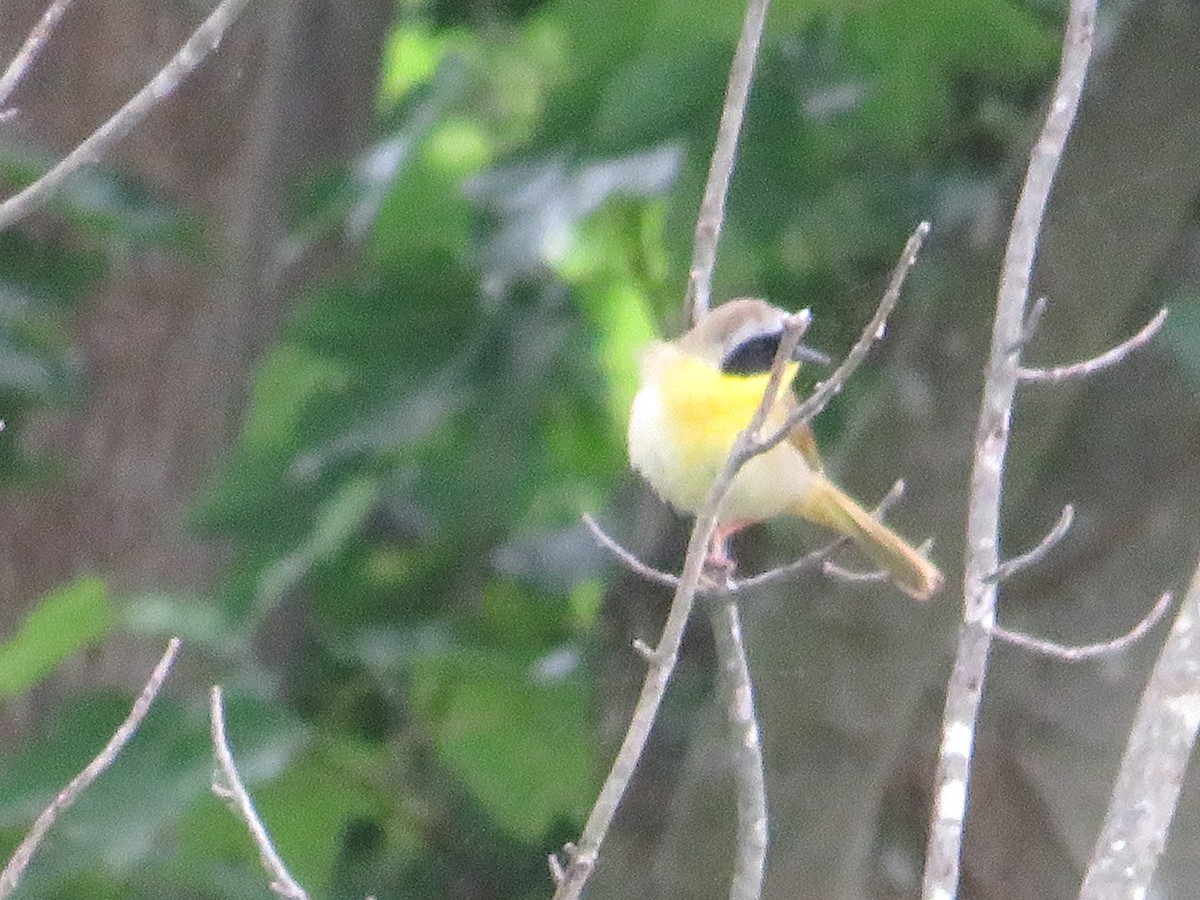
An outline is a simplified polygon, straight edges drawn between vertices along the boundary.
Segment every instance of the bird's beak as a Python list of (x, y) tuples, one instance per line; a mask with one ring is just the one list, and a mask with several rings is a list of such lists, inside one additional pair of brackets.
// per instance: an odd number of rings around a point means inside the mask
[(801, 343), (796, 346), (793, 356), (795, 361), (813, 363), (824, 366), (828, 366), (832, 364), (832, 359), (828, 354)]

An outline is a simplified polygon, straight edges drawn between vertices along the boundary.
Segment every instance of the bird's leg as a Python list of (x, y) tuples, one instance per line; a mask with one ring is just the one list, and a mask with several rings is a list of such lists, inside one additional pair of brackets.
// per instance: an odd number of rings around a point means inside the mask
[(721, 574), (726, 582), (730, 580), (736, 568), (736, 562), (730, 553), (728, 544), (732, 536), (752, 523), (748, 521), (737, 521), (718, 524), (713, 533), (705, 563), (705, 570)]

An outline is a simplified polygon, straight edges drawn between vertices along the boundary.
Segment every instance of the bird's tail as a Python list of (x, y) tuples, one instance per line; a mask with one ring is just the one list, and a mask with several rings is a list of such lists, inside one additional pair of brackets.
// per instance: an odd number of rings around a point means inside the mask
[(895, 585), (915, 600), (926, 601), (939, 590), (944, 580), (942, 573), (905, 540), (870, 514), (825, 477), (817, 475), (795, 512), (802, 517), (827, 526), (850, 538), (871, 561), (887, 572)]

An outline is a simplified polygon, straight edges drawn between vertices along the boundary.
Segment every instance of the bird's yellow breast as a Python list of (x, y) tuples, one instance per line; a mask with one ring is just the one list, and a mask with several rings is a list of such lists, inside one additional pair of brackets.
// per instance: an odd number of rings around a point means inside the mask
[[(722, 373), (704, 361), (681, 353), (669, 344), (653, 347), (644, 365), (643, 382), (632, 408), (629, 429), (629, 454), (634, 467), (643, 474), (661, 496), (682, 511), (694, 513), (702, 506), (739, 433), (748, 425), (760, 403), (769, 380), (769, 375), (735, 376)], [(797, 452), (785, 444), (747, 463), (736, 480), (724, 506), (729, 518), (759, 519), (776, 514), (786, 505), (787, 497), (802, 486), (808, 472)], [(783, 404), (776, 403), (768, 419), (770, 426), (783, 423)], [(780, 395), (788, 390), (789, 377), (781, 381)]]
[(769, 375), (743, 376), (726, 375), (697, 359), (680, 355), (664, 366), (659, 375), (658, 389), (662, 400), (665, 419), (689, 459), (694, 463), (714, 462), (718, 467), (723, 463), (739, 433), (747, 426), (760, 404), (769, 379)]

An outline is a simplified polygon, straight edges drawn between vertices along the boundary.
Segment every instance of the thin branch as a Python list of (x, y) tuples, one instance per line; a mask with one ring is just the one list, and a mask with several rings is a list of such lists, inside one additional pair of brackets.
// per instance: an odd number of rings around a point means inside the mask
[(1084, 361), (1052, 368), (1018, 367), (1017, 374), (1020, 380), (1043, 383), (1057, 383), (1067, 380), (1089, 376), (1119, 364), (1133, 352), (1149, 342), (1163, 326), (1168, 315), (1168, 308), (1163, 308), (1136, 334), (1104, 353)]
[(1149, 632), (1165, 615), (1173, 599), (1171, 593), (1164, 593), (1152, 608), (1131, 630), (1116, 638), (1103, 642), (1086, 645), (1068, 645), (1034, 637), (1010, 630), (995, 623), (990, 630), (993, 638), (1031, 652), (1069, 662), (1082, 661), (1118, 652), (1128, 647)]
[(644, 750), (676, 662), (684, 633), (699, 587), (712, 538), (717, 526), (718, 512), (738, 470), (761, 443), (757, 439), (769, 410), (776, 405), (784, 371), (811, 318), (803, 313), (789, 317), (760, 403), (746, 428), (740, 433), (693, 526), (683, 568), (659, 642), (654, 651), (627, 730), (610, 771), (585, 824), (578, 844), (566, 850), (565, 876), (556, 885), (555, 900), (577, 900), (597, 861), (600, 849)]
[(898, 300), (904, 283), (930, 230), (929, 222), (921, 222), (909, 238), (874, 315), (841, 363), (827, 380), (816, 385), (811, 395), (798, 405), (785, 424), (759, 447), (755, 452), (764, 452), (784, 440), (796, 427), (809, 421), (821, 412), (840, 391), (865, 359), (872, 345), (884, 336), (887, 319)]
[(28, 34), (24, 43), (0, 78), (0, 110), (5, 108), (12, 94), (49, 39), (59, 21), (74, 0), (54, 0)]
[(710, 305), (711, 284), (717, 248), (725, 213), (725, 204), (736, 155), (738, 141), (756, 63), (760, 41), (770, 0), (749, 0), (740, 37), (731, 66), (724, 102), (706, 184), (696, 224), (693, 251), (684, 310), (690, 321), (696, 322), (707, 312)]
[[(723, 584), (702, 585), (699, 590), (700, 595), (720, 597), (738, 594), (764, 585), (791, 579), (799, 574), (820, 568), (832, 554), (848, 545), (849, 538), (840, 537), (786, 564), (743, 579), (735, 579)], [(641, 560), (607, 533), (591, 515), (585, 513), (581, 518), (597, 542), (630, 570), (648, 581), (673, 588), (679, 584), (679, 576), (657, 569)], [(871, 513), (881, 521), (885, 514), (902, 496), (905, 488), (904, 480), (898, 479)]]
[[(891, 576), (887, 570), (881, 569), (853, 569), (837, 563), (831, 560), (827, 560), (822, 565), (822, 573), (830, 577), (848, 583), (880, 583), (889, 581)], [(931, 553), (933, 545), (933, 538), (928, 538), (917, 549), (919, 554), (926, 557)]]
[(213, 776), (212, 791), (217, 797), (227, 802), (234, 814), (245, 823), (259, 853), (261, 862), (271, 879), (270, 890), (278, 896), (287, 900), (308, 900), (308, 894), (292, 877), (275, 849), (265, 826), (259, 817), (238, 772), (226, 734), (222, 692), (220, 686), (212, 686), (210, 698), (211, 737), (218, 768)]
[(228, 26), (249, 0), (223, 0), (162, 69), (118, 111), (49, 171), (17, 194), (0, 205), (0, 230), (4, 230), (48, 201), (71, 175), (102, 158), (112, 147), (138, 125), (154, 107), (173, 92), (187, 75), (199, 65), (219, 44)]
[(583, 514), (582, 520), (597, 542), (633, 572), (648, 581), (672, 588), (678, 587), (680, 577), (657, 569), (643, 562), (604, 531), (591, 515)]
[(30, 830), (10, 858), (0, 875), (0, 900), (9, 897), (16, 888), (45, 835), (60, 815), (68, 809), (99, 775), (110, 767), (138, 729), (158, 695), (171, 669), (180, 647), (179, 638), (172, 638), (127, 716), (97, 756), (65, 786), (36, 819)]
[(1048, 198), (1079, 103), (1092, 49), (1096, 0), (1071, 0), (1058, 77), (1040, 136), (1033, 149), (1009, 234), (998, 292), (992, 339), (975, 439), (966, 536), (967, 558), (964, 582), (964, 625), (960, 628), (955, 660), (947, 691), (922, 892), (924, 900), (953, 900), (958, 894), (965, 817), (976, 726), (986, 674), (998, 587), (990, 577), (999, 569), (999, 521), (1003, 473), (1016, 386), (1020, 344), (1024, 330), (1030, 282)]
[(885, 570), (880, 569), (864, 570), (851, 569), (838, 564), (829, 559), (822, 564), (822, 572), (829, 577), (848, 583), (875, 583), (886, 582), (889, 578), (889, 573)]
[(756, 715), (753, 691), (737, 605), (733, 599), (726, 598), (709, 605), (708, 610), (718, 664), (718, 694), (730, 727), (729, 741), (736, 793), (737, 837), (730, 900), (757, 900), (761, 895), (765, 870), (768, 832), (765, 779), (760, 731)]
[(1151, 882), (1163, 849), (1200, 724), (1200, 571), (1198, 567), (1143, 693), (1124, 752), (1108, 810), (1081, 888), (1080, 900), (1103, 900), (1114, 897), (1148, 897)]
[(1073, 521), (1074, 507), (1070, 504), (1065, 504), (1057, 522), (1035, 547), (1025, 553), (999, 564), (997, 568), (987, 579), (993, 583), (1002, 581), (1021, 571), (1026, 569), (1041, 561), (1066, 535)]
[[(768, 584), (791, 579), (796, 575), (822, 566), (831, 555), (850, 544), (849, 538), (840, 537), (819, 548), (787, 564), (735, 582), (728, 589), (732, 592), (743, 592)], [(885, 496), (879, 502), (872, 514), (877, 518), (882, 519), (884, 515), (902, 496), (905, 486), (902, 479), (897, 481)]]

